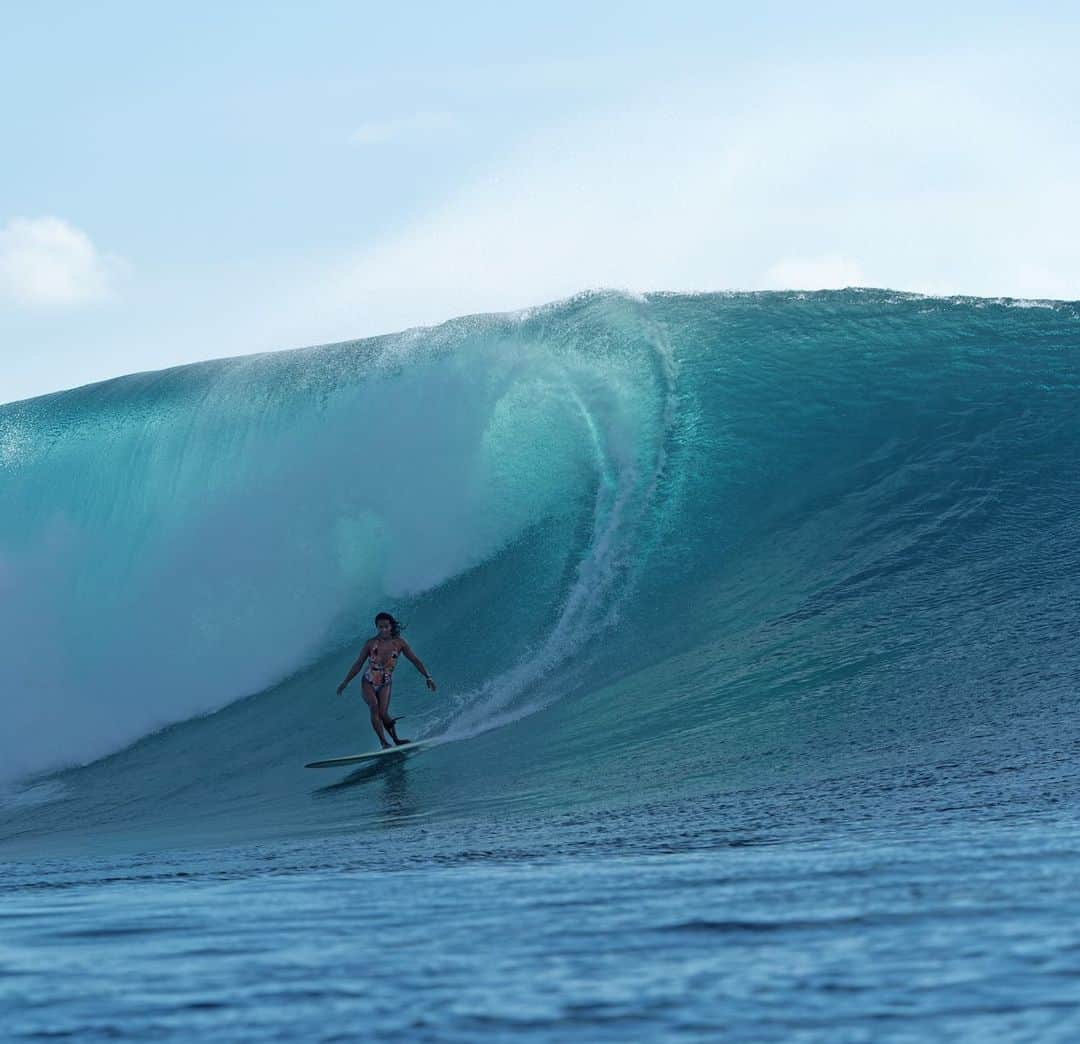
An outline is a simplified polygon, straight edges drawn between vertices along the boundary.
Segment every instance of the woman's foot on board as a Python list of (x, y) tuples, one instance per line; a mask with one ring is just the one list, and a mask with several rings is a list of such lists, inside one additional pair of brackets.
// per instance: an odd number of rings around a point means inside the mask
[(397, 718), (384, 717), (383, 722), (384, 729), (391, 738), (396, 746), (400, 746), (409, 742), (409, 740), (399, 738), (396, 733), (396, 724)]

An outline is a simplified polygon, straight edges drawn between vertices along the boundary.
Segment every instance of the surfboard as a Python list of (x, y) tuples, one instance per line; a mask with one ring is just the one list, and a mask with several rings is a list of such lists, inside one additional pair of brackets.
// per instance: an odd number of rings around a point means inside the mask
[(305, 765), (306, 768), (332, 768), (345, 766), (371, 759), (407, 753), (429, 745), (434, 741), (429, 739), (409, 742), (401, 745), (375, 751), (316, 761)]

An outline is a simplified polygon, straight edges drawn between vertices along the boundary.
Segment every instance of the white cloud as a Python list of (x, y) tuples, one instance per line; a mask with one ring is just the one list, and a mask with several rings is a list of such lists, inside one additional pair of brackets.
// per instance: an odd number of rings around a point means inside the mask
[(763, 282), (766, 288), (782, 290), (805, 290), (840, 289), (851, 286), (866, 285), (867, 282), (859, 265), (849, 259), (833, 253), (812, 258), (788, 258), (775, 263), (765, 274)]
[[(930, 293), (1080, 297), (1080, 146), (1061, 131), (1063, 114), (1040, 103), (1056, 83), (1062, 98), (1076, 77), (1070, 68), (1023, 55), (945, 56), (933, 59), (768, 70), (696, 91), (686, 85), (543, 131), (489, 169), (488, 175), (385, 239), (334, 264), (296, 300), (313, 339), (345, 338), (437, 321), (455, 314), (520, 307), (588, 288), (700, 290), (873, 285)], [(277, 329), (296, 326), (287, 315)]]
[(354, 131), (350, 140), (355, 144), (366, 146), (401, 143), (422, 140), (458, 129), (459, 124), (456, 118), (447, 113), (427, 112), (391, 120), (366, 122)]
[(120, 266), (118, 259), (101, 253), (84, 232), (56, 217), (14, 218), (0, 229), (0, 300), (27, 306), (71, 306), (103, 300), (111, 295), (114, 279)]

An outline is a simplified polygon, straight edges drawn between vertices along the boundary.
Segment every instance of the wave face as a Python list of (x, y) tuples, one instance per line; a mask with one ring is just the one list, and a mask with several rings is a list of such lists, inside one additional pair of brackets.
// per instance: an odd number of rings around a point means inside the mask
[[(1072, 736), (1080, 657), (1072, 641), (1079, 592), (1080, 307), (849, 291), (812, 294), (590, 295), (519, 315), (467, 318), (424, 332), (137, 375), (0, 408), (0, 690), (7, 694), (0, 763), (8, 783), (7, 820), (15, 832), (99, 821), (159, 821), (195, 800), (227, 817), (242, 807), (284, 829), (304, 761), (371, 745), (359, 706), (332, 695), (379, 608), (394, 610), (448, 698), (422, 696), (414, 675), (398, 683), (397, 710), (435, 712), (416, 729), (455, 740), (416, 760), (418, 779), (458, 797), (454, 810), (642, 792), (670, 796), (745, 778), (805, 778), (823, 766), (884, 765), (917, 749), (992, 758), (1020, 743), (1042, 751)], [(311, 806), (296, 804), (293, 821), (311, 829)], [(670, 743), (684, 744), (673, 774)]]

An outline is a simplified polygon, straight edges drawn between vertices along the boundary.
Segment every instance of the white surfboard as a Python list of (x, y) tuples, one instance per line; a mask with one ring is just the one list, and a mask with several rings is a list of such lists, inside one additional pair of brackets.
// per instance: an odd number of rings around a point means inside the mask
[(434, 740), (429, 739), (410, 742), (380, 750), (307, 763), (306, 768), (332, 768), (345, 766), (371, 759), (396, 755), (410, 752), (431, 744)]

